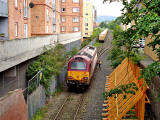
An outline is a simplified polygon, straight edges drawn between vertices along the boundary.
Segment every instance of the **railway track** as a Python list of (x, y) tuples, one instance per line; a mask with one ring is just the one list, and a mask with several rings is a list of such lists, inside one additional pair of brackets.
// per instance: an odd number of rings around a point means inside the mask
[[(49, 120), (67, 120), (65, 119), (70, 120), (77, 120), (79, 114), (83, 103), (84, 103), (85, 96), (84, 93), (82, 93), (80, 94), (67, 92), (68, 96), (67, 94), (66, 96), (63, 100), (63, 101), (58, 108), (58, 110), (50, 115), (49, 118)], [(103, 52), (104, 54), (106, 50), (107, 51), (111, 49), (111, 47), (107, 47), (107, 49), (104, 43), (102, 46), (98, 48), (98, 58), (100, 58), (103, 54)], [(68, 114), (68, 116), (65, 115)], [(110, 46), (109, 44), (108, 46)], [(110, 36), (110, 33), (109, 34)], [(72, 100), (73, 99), (75, 100)]]
[[(49, 120), (61, 120), (65, 119), (76, 120), (82, 105), (83, 104), (84, 96), (83, 94), (75, 94), (69, 93), (65, 100), (64, 101), (59, 108), (56, 114), (53, 115), (53, 113), (49, 118)], [(63, 118), (63, 115), (67, 113), (66, 110), (67, 109), (69, 110), (68, 113), (69, 118)], [(74, 111), (70, 110), (69, 109), (69, 103), (71, 106), (72, 104), (75, 109)], [(74, 106), (75, 104), (73, 100), (71, 99), (77, 99), (77, 103), (76, 106)]]

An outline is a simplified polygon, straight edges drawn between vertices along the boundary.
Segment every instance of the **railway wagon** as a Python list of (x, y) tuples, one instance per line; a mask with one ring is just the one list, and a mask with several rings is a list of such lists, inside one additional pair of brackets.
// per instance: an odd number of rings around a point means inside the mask
[(99, 42), (104, 42), (105, 38), (106, 38), (108, 31), (108, 29), (105, 29), (104, 31), (99, 34)]
[(87, 46), (85, 47), (81, 50), (73, 57), (69, 60), (68, 65), (67, 82), (68, 89), (69, 88), (86, 88), (90, 83), (92, 75), (93, 77), (94, 69), (95, 69), (98, 57), (97, 56), (97, 49), (95, 47), (91, 46)]

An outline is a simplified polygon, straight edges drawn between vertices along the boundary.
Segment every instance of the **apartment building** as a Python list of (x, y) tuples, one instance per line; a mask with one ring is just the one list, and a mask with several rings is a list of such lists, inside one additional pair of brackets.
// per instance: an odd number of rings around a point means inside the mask
[(97, 21), (96, 23), (97, 19), (97, 11), (95, 7), (93, 5), (93, 15), (94, 21), (93, 19), (94, 24), (93, 22), (93, 27), (96, 28), (97, 26)]
[(31, 27), (30, 23), (31, 21), (29, 17), (30, 12), (29, 7), (30, 0), (0, 0), (0, 40), (16, 39), (19, 38), (26, 38), (31, 36)]
[(83, 18), (82, 20), (83, 16), (82, 18), (83, 14), (83, 0), (61, 0), (61, 21), (60, 25), (61, 33), (69, 33), (82, 31), (82, 26)]
[(82, 33), (84, 38), (90, 37), (92, 35), (93, 31), (94, 16), (93, 13), (93, 5), (92, 0), (84, 0), (83, 11), (83, 28)]
[(52, 4), (53, 6), (52, 2), (54, 1), (48, 0), (31, 0), (32, 4), (33, 4), (31, 8), (31, 29), (32, 27), (31, 32), (32, 36), (37, 36), (49, 34), (53, 34), (53, 22), (52, 24), (53, 20), (52, 22), (53, 14), (53, 9)]

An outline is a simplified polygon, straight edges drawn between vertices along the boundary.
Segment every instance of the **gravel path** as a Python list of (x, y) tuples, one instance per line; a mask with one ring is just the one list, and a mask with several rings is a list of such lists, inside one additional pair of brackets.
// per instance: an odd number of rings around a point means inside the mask
[[(114, 70), (109, 66), (110, 64), (111, 63), (107, 60), (108, 52), (107, 50), (101, 57), (102, 64), (101, 66), (101, 70), (97, 67), (93, 76), (91, 84), (87, 91), (84, 94), (83, 92), (84, 98), (84, 100), (78, 113), (77, 120), (101, 120), (102, 106), (103, 102), (103, 98), (102, 93), (104, 92), (106, 77)], [(51, 100), (51, 105), (47, 114), (46, 114), (44, 119), (47, 120), (53, 120), (54, 117), (56, 113), (64, 101), (67, 96), (69, 92), (65, 89), (61, 94), (53, 98), (52, 102)], [(60, 120), (74, 120), (72, 119), (71, 119), (75, 113), (73, 112), (76, 110), (78, 101), (80, 95), (77, 93), (71, 93), (73, 96), (66, 106), (65, 107), (60, 118), (57, 119)], [(106, 48), (110, 46), (111, 36), (110, 32), (109, 34), (107, 40), (104, 44), (105, 49)]]

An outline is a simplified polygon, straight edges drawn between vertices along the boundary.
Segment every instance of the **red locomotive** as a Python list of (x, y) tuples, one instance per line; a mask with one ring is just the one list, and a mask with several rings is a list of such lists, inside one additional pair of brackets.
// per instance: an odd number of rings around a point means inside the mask
[(94, 70), (96, 66), (97, 60), (97, 49), (95, 47), (91, 46), (87, 46), (85, 47), (81, 50), (73, 57), (69, 60), (68, 65), (67, 83), (67, 86), (70, 88), (75, 87), (82, 88), (87, 87), (90, 83), (91, 77), (93, 76)]

